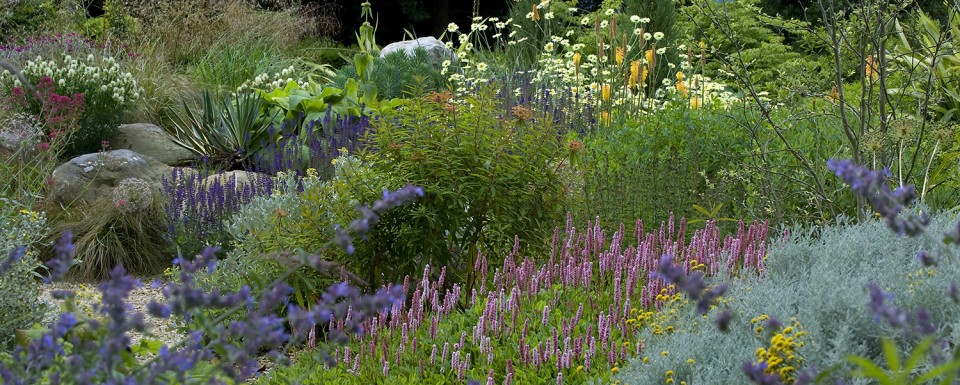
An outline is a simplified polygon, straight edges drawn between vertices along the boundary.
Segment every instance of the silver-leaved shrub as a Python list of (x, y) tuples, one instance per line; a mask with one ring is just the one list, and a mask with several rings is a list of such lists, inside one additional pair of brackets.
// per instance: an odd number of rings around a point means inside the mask
[[(675, 334), (647, 335), (644, 355), (630, 361), (618, 374), (619, 383), (654, 384), (673, 378), (673, 383), (702, 384), (749, 383), (741, 367), (745, 361), (758, 362), (758, 349), (771, 347), (771, 337), (788, 326), (800, 325), (802, 345), (793, 349), (796, 372), (812, 365), (821, 371), (835, 366), (839, 375), (850, 372), (846, 357), (856, 354), (882, 363), (881, 336), (895, 340), (903, 347), (912, 348), (915, 341), (906, 340), (899, 331), (876, 319), (869, 311), (870, 295), (866, 285), (871, 282), (878, 283), (887, 293), (898, 293), (892, 300), (894, 305), (911, 312), (921, 308), (927, 309), (934, 324), (947, 339), (960, 337), (960, 306), (954, 306), (946, 297), (951, 281), (960, 274), (960, 267), (951, 260), (927, 269), (915, 258), (919, 250), (935, 250), (934, 242), (928, 239), (891, 236), (883, 222), (877, 220), (855, 225), (841, 219), (838, 224), (806, 229), (794, 229), (788, 239), (773, 246), (768, 256), (766, 273), (762, 278), (730, 279), (724, 303), (735, 314), (727, 333), (721, 332), (711, 320), (721, 312), (712, 311), (706, 317), (698, 316), (692, 306), (687, 307)], [(941, 214), (933, 218), (929, 234), (941, 234), (957, 221), (954, 215)], [(765, 319), (779, 319), (780, 328), (769, 328)]]
[(11, 251), (22, 246), (26, 246), (26, 252), (20, 262), (15, 264), (8, 270), (0, 274), (0, 351), (9, 349), (17, 330), (29, 328), (35, 322), (39, 321), (43, 313), (43, 307), (39, 301), (40, 287), (35, 271), (40, 265), (36, 252), (30, 248), (39, 241), (46, 230), (46, 218), (44, 214), (23, 209), (19, 210), (13, 204), (0, 204), (0, 240), (0, 259), (5, 259)]

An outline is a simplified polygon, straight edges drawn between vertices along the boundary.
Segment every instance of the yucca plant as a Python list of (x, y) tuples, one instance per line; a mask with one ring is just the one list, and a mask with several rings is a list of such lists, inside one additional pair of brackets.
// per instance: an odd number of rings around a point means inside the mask
[(184, 112), (173, 117), (173, 128), (168, 130), (176, 143), (208, 160), (212, 164), (221, 166), (225, 169), (245, 169), (250, 157), (265, 146), (270, 137), (269, 128), (272, 117), (260, 115), (263, 101), (257, 93), (241, 93), (232, 98), (228, 95), (216, 96), (205, 90), (202, 95), (202, 108), (200, 113), (195, 113), (184, 103)]

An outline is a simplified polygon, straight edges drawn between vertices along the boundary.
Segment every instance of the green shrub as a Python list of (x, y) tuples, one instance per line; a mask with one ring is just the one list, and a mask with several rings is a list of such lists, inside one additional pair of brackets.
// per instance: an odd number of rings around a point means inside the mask
[(392, 187), (412, 184), (423, 188), (425, 196), (415, 204), (392, 212), (379, 224), (388, 237), (371, 239), (376, 251), (370, 258), (365, 275), (375, 282), (396, 280), (411, 272), (419, 271), (426, 265), (447, 267), (455, 280), (469, 278), (473, 260), (480, 250), (489, 255), (502, 255), (506, 246), (518, 235), (522, 247), (530, 247), (531, 252), (541, 248), (551, 227), (563, 214), (563, 194), (559, 170), (567, 161), (563, 139), (543, 111), (534, 112), (520, 104), (508, 112), (490, 90), (481, 90), (474, 96), (451, 105), (449, 94), (434, 94), (431, 101), (417, 100), (376, 121), (367, 140), (375, 171), (390, 178)]
[(647, 224), (654, 224), (673, 213), (679, 216), (704, 219), (693, 206), (697, 205), (709, 209), (723, 205), (717, 217), (737, 217), (744, 213), (735, 199), (743, 194), (742, 185), (731, 183), (716, 183), (726, 170), (736, 170), (748, 149), (749, 142), (744, 131), (730, 128), (728, 112), (714, 108), (692, 109), (680, 106), (672, 107), (606, 128), (587, 136), (584, 141), (585, 151), (578, 157), (573, 172), (581, 185), (573, 192), (577, 197), (572, 211), (580, 221), (599, 216), (608, 222), (604, 225), (613, 226), (619, 223), (632, 224), (638, 218)]
[[(623, 383), (661, 383), (667, 370), (673, 370), (676, 383), (746, 383), (746, 378), (739, 369), (744, 361), (756, 360), (756, 349), (766, 346), (769, 335), (767, 330), (757, 334), (754, 318), (764, 315), (777, 318), (787, 327), (797, 320), (807, 334), (797, 352), (807, 366), (813, 366), (823, 371), (832, 367), (847, 368), (847, 357), (851, 355), (863, 356), (876, 362), (883, 359), (879, 337), (892, 338), (903, 346), (911, 347), (916, 341), (907, 340), (889, 326), (875, 322), (867, 306), (870, 301), (867, 282), (879, 283), (884, 290), (897, 293), (894, 304), (908, 312), (923, 308), (930, 312), (930, 318), (944, 334), (956, 336), (960, 327), (960, 306), (943, 306), (950, 284), (960, 272), (960, 268), (953, 261), (926, 269), (915, 258), (917, 250), (935, 250), (935, 241), (894, 237), (880, 220), (853, 226), (843, 219), (838, 225), (792, 230), (789, 241), (773, 246), (766, 262), (766, 274), (759, 280), (732, 280), (725, 302), (735, 314), (728, 333), (723, 333), (690, 309), (684, 313), (681, 332), (645, 339), (648, 363), (633, 359), (617, 378)], [(936, 234), (955, 225), (956, 215), (937, 215), (929, 231)], [(670, 353), (666, 357), (659, 355), (662, 350)], [(691, 358), (696, 364), (687, 364)]]
[[(823, 57), (803, 54), (785, 42), (785, 35), (791, 35), (798, 39), (808, 39), (810, 34), (805, 23), (797, 20), (785, 20), (763, 13), (759, 6), (760, 0), (717, 2), (709, 0), (697, 0), (681, 8), (677, 28), (683, 35), (692, 37), (694, 41), (706, 43), (710, 55), (705, 69), (706, 75), (731, 84), (742, 84), (744, 79), (737, 78), (741, 64), (746, 65), (752, 83), (778, 100), (794, 97), (798, 88), (785, 88), (795, 82), (812, 83), (819, 86), (827, 85), (832, 75), (832, 62)], [(743, 64), (737, 56), (738, 49), (742, 55)], [(796, 72), (796, 66), (800, 66), (806, 71)], [(823, 88), (816, 88), (812, 92), (822, 92)], [(721, 21), (718, 25), (713, 22), (714, 18)]]
[[(225, 223), (226, 230), (235, 240), (239, 265), (257, 266), (264, 274), (249, 274), (251, 280), (269, 283), (283, 272), (282, 263), (276, 259), (276, 254), (296, 250), (318, 253), (326, 259), (343, 265), (350, 271), (360, 271), (368, 267), (371, 252), (367, 241), (355, 244), (356, 250), (355, 256), (350, 256), (337, 249), (321, 250), (335, 234), (335, 225), (347, 226), (357, 214), (356, 207), (359, 203), (376, 200), (387, 185), (387, 179), (374, 172), (371, 166), (354, 157), (342, 153), (334, 162), (334, 175), (328, 180), (320, 180), (315, 170), (308, 170), (304, 177), (282, 173), (277, 176), (277, 188), (274, 194), (255, 198), (243, 207)], [(329, 278), (305, 268), (287, 281), (295, 290), (295, 298), (300, 302), (321, 291), (331, 283)], [(378, 236), (381, 226), (373, 228), (373, 237)]]
[(22, 246), (27, 247), (26, 256), (10, 269), (0, 274), (0, 351), (10, 350), (16, 330), (29, 328), (34, 323), (39, 321), (43, 314), (45, 308), (39, 301), (40, 287), (36, 270), (41, 266), (34, 248), (46, 231), (46, 218), (44, 214), (22, 209), (3, 198), (0, 202), (0, 230), (4, 235), (0, 240), (0, 260), (5, 260), (13, 249)]
[(39, 28), (47, 18), (53, 14), (54, 9), (51, 1), (47, 0), (8, 0), (5, 5), (0, 11), (0, 30), (4, 31), (4, 38), (11, 37), (17, 33), (28, 33)]
[[(102, 198), (87, 207), (72, 207), (70, 212), (60, 212), (52, 223), (48, 241), (52, 243), (65, 231), (69, 230), (73, 232), (76, 257), (81, 263), (71, 268), (70, 275), (84, 279), (106, 279), (113, 268), (120, 264), (133, 274), (148, 275), (158, 273), (170, 265), (174, 257), (166, 252), (167, 230), (163, 206), (148, 182), (137, 178), (130, 178), (122, 181), (114, 188), (112, 196)], [(51, 259), (54, 253), (48, 249), (43, 259)]]

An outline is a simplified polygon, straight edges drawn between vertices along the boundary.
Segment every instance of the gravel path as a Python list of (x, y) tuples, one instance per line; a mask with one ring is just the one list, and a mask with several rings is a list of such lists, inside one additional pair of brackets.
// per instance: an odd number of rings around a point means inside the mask
[[(170, 347), (182, 339), (183, 335), (174, 328), (172, 319), (161, 319), (150, 316), (147, 312), (146, 306), (151, 300), (163, 301), (163, 296), (160, 288), (152, 288), (146, 283), (143, 287), (133, 290), (128, 299), (128, 303), (132, 304), (134, 311), (143, 313), (148, 327), (146, 332)], [(47, 304), (47, 312), (44, 317), (43, 324), (48, 325), (61, 311), (61, 301), (53, 298), (51, 292), (58, 290), (69, 290), (75, 292), (79, 309), (90, 315), (98, 315), (95, 307), (100, 301), (100, 292), (96, 284), (84, 284), (65, 282), (58, 282), (43, 286), (40, 301)], [(142, 333), (130, 332), (131, 345), (136, 345), (145, 337)]]

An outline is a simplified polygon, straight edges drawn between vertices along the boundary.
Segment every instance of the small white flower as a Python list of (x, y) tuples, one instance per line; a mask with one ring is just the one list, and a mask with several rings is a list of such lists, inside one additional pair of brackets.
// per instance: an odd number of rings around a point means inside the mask
[(643, 36), (644, 40), (650, 40), (652, 37), (653, 36), (649, 33), (644, 33)]
[(672, 85), (672, 81), (670, 79), (666, 78), (664, 79), (663, 79), (662, 83), (664, 86), (668, 86)]
[(506, 24), (503, 22), (499, 22), (495, 23), (495, 28), (500, 29), (502, 29), (506, 27)]
[(590, 22), (590, 18), (587, 16), (586, 16), (582, 18), (580, 22), (582, 26), (583, 25), (588, 25)]
[(488, 66), (486, 63), (480, 62), (482, 63), (478, 63), (477, 66), (476, 65), (478, 71), (483, 72), (487, 70)]
[(533, 12), (529, 12), (524, 16), (528, 19), (532, 19), (533, 17)]
[(447, 31), (452, 32), (454, 32), (458, 30), (458, 28), (459, 28), (457, 24), (450, 22), (447, 27)]
[(604, 11), (604, 15), (609, 16), (610, 16), (614, 15), (615, 11), (615, 10), (611, 8)]
[(554, 43), (552, 42), (548, 42), (544, 47), (544, 51), (548, 52), (552, 52), (554, 49)]
[(663, 39), (666, 36), (661, 32), (655, 32), (653, 35), (654, 39), (658, 41)]
[(661, 55), (665, 54), (666, 50), (666, 48), (660, 48), (655, 52), (659, 55)]
[(607, 27), (609, 24), (610, 23), (606, 20), (602, 20), (600, 24), (600, 28), (607, 28)]
[(478, 22), (482, 20), (484, 18), (477, 16), (475, 18), (474, 16), (472, 20), (475, 22)]
[(673, 63), (668, 63), (668, 68), (672, 69), (676, 68), (676, 65)]
[(643, 32), (643, 29), (641, 28), (636, 28), (634, 31), (634, 35), (640, 36)]
[(462, 44), (466, 42), (469, 38), (469, 35), (459, 35), (458, 38), (459, 42)]
[(638, 15), (632, 15), (630, 18), (631, 22), (635, 23), (639, 23), (641, 19)]
[(547, 12), (544, 16), (545, 19), (549, 20), (554, 18), (554, 13), (552, 12)]
[(508, 36), (509, 38), (513, 38), (517, 32), (518, 31), (511, 31)]
[(497, 33), (493, 35), (492, 34), (492, 38), (496, 39), (501, 37), (502, 35), (502, 33)]
[(650, 21), (650, 19), (648, 18), (641, 18), (640, 23), (649, 23)]

